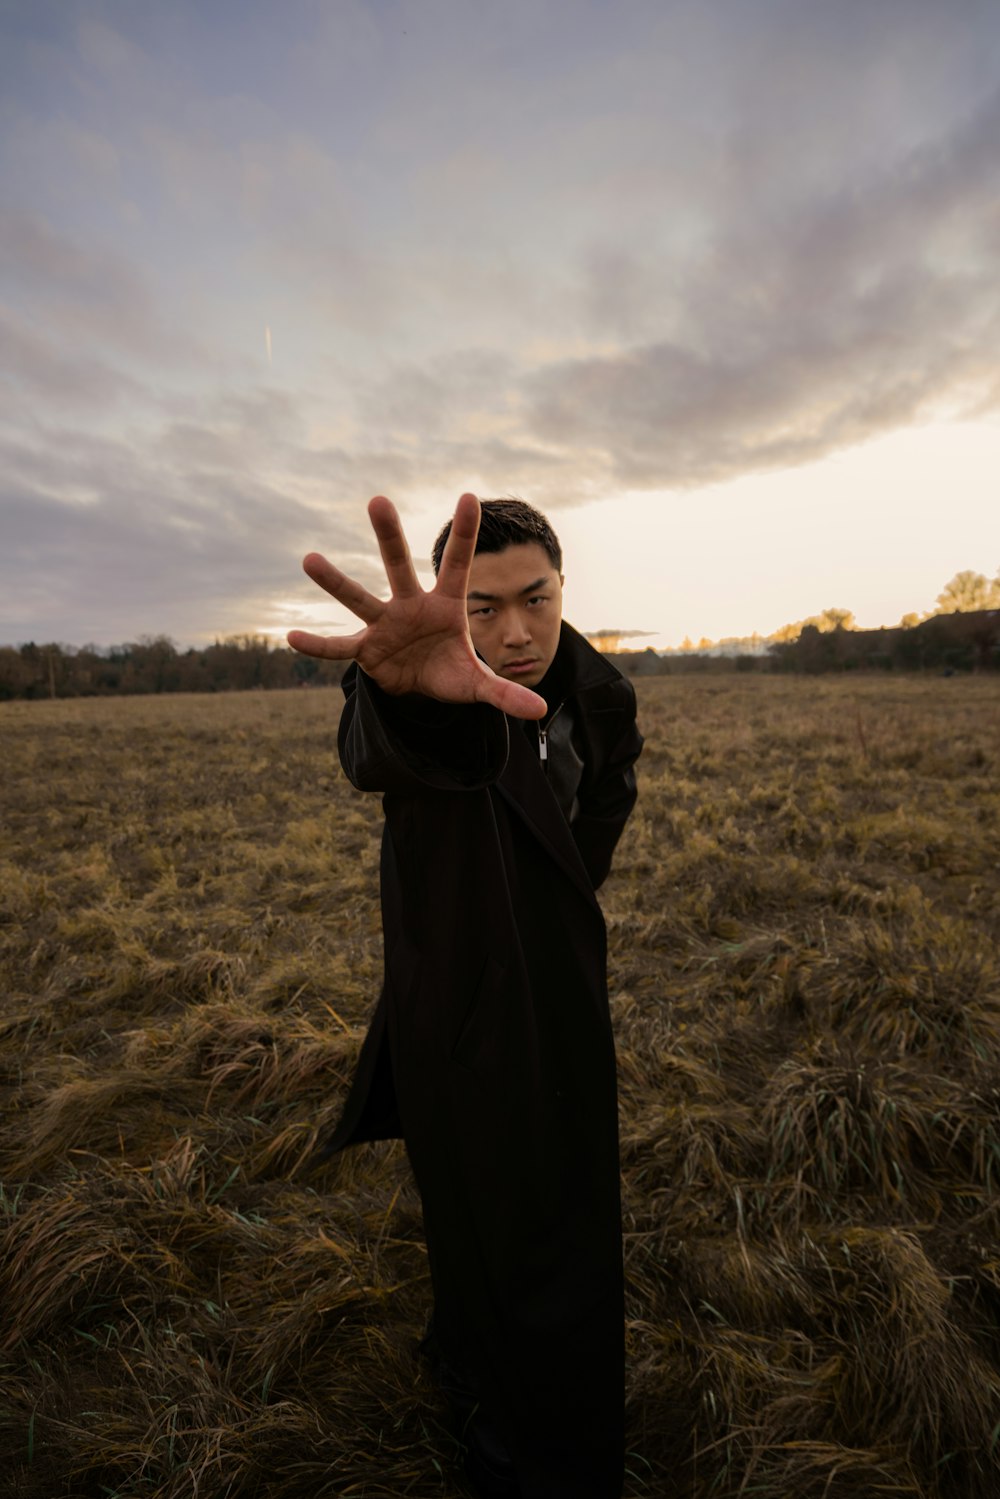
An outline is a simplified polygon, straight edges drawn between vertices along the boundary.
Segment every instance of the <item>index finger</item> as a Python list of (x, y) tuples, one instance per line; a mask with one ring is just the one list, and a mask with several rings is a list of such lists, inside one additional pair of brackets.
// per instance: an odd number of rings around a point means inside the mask
[(435, 590), (450, 598), (460, 599), (464, 605), (468, 586), (468, 579), (479, 530), (481, 511), (479, 499), (473, 493), (464, 493), (457, 503), (449, 534), (442, 557)]

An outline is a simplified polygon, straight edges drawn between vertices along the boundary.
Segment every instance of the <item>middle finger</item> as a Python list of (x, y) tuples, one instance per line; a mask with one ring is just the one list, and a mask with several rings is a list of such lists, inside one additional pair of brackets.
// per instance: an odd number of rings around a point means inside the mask
[(478, 535), (481, 515), (480, 501), (473, 493), (465, 493), (460, 498), (456, 507), (448, 539), (444, 549), (438, 574), (437, 589), (440, 594), (465, 601), (469, 575)]

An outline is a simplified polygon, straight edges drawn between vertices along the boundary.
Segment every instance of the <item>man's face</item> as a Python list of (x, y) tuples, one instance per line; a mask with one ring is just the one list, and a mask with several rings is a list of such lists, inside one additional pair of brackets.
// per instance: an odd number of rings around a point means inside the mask
[(475, 554), (471, 565), (467, 601), (470, 630), (474, 646), (497, 675), (532, 688), (539, 683), (553, 660), (559, 643), (562, 608), (562, 580), (541, 544), (514, 544), (497, 553)]

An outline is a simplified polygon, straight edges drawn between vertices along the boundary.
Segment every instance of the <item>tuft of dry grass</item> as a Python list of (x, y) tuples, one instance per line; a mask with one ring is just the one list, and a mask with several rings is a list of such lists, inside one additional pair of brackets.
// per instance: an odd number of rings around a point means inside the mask
[(842, 1036), (886, 1057), (920, 1053), (930, 1060), (963, 1058), (994, 1070), (1000, 1062), (1000, 959), (995, 942), (966, 919), (940, 915), (927, 908), (887, 923), (860, 922), (847, 932), (826, 983), (833, 1024)]

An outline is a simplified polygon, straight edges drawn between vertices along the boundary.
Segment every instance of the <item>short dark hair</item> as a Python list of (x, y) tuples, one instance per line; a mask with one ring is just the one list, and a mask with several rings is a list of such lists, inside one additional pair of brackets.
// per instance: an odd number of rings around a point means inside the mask
[[(557, 573), (562, 572), (562, 552), (557, 536), (544, 515), (516, 496), (506, 496), (501, 498), (481, 500), (481, 520), (475, 549), (475, 553), (498, 553), (510, 546), (536, 543), (543, 548)], [(452, 521), (448, 520), (434, 543), (432, 558), (435, 575), (439, 572), (445, 546), (450, 534)]]

